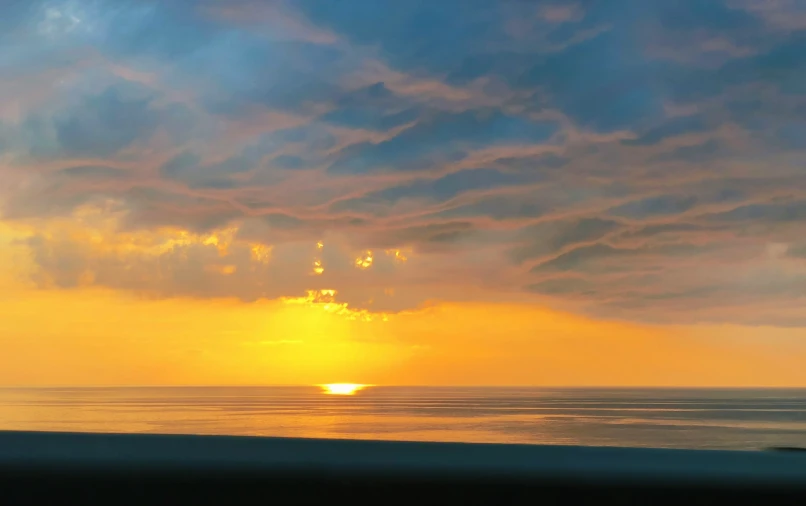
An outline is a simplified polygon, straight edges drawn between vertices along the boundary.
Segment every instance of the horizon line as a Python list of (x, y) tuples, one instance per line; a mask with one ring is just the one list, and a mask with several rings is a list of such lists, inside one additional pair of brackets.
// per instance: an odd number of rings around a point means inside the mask
[[(703, 389), (720, 390), (756, 389), (761, 390), (783, 390), (806, 389), (806, 385), (776, 386), (742, 385), (699, 385), (695, 386), (687, 385), (545, 385), (523, 384), (502, 385), (466, 384), (443, 385), (427, 384), (376, 384), (354, 383), (363, 386), (367, 389), (374, 388), (520, 388), (547, 389), (662, 389), (678, 389), (699, 390)], [(0, 389), (42, 389), (73, 388), (92, 389), (115, 388), (119, 389), (130, 388), (316, 388), (328, 383), (303, 384), (299, 383), (288, 383), (284, 384), (153, 384), (137, 385), (90, 385), (84, 384), (62, 385), (0, 385)], [(353, 383), (351, 382), (334, 382), (338, 383)]]

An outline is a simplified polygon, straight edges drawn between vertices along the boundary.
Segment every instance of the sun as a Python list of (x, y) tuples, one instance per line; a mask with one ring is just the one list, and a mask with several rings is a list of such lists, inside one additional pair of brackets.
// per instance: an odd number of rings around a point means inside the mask
[(349, 383), (334, 383), (332, 384), (327, 384), (319, 385), (325, 394), (332, 395), (353, 395), (370, 385)]

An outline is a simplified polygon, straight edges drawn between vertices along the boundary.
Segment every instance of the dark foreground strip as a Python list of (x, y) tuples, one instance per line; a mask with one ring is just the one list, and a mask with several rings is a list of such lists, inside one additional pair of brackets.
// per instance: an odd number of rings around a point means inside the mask
[(0, 505), (29, 504), (245, 504), (378, 505), (401, 504), (728, 504), (733, 503), (806, 504), (806, 456), (801, 452), (743, 452), (442, 443), (416, 443), (238, 437), (0, 432)]

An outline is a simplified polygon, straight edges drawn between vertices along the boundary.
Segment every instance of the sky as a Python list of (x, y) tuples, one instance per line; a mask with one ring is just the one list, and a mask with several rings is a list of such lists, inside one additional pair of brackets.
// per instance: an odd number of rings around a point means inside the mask
[(0, 29), (0, 385), (314, 384), (336, 382), (420, 385), (806, 386), (806, 162), (806, 3), (796, 0), (430, 1), (322, 0), (4, 0)]

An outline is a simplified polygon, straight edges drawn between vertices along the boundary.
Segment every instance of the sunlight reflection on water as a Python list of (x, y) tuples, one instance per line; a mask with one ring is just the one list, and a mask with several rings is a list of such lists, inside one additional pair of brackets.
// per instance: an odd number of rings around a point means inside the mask
[(806, 390), (635, 390), (506, 388), (439, 388), (335, 386), (343, 395), (321, 395), (334, 385), (315, 387), (225, 387), (0, 389), (0, 429), (67, 431), (220, 434), (298, 437), (589, 445), (753, 449), (774, 446), (806, 446)]

